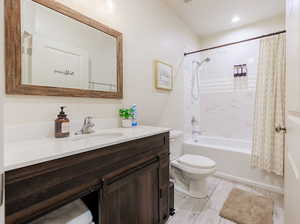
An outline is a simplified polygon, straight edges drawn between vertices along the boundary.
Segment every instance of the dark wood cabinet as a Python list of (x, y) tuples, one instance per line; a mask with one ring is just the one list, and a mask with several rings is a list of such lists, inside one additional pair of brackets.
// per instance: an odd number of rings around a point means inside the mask
[(160, 219), (160, 223), (164, 223), (168, 220), (169, 216), (169, 210), (170, 212), (169, 203), (169, 155), (167, 155), (160, 160), (160, 173), (159, 177), (160, 197)]
[(159, 167), (158, 161), (154, 161), (151, 163), (142, 165), (136, 170), (123, 177), (122, 176), (111, 181), (109, 179), (104, 181), (102, 196), (103, 194), (102, 203), (102, 224), (112, 224), (110, 223), (119, 224), (125, 223), (136, 224), (150, 224), (159, 223), (158, 210), (158, 189)]
[(27, 223), (58, 208), (79, 198), (83, 200), (93, 213), (95, 224), (156, 224), (165, 223), (169, 216), (169, 132), (144, 138), (88, 152), (11, 171), (6, 173), (6, 224), (12, 224)]

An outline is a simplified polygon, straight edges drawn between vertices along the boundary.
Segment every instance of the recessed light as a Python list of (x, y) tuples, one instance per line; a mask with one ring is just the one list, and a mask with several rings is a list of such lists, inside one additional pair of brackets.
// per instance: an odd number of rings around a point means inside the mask
[(231, 21), (233, 22), (231, 23), (236, 23), (240, 21), (240, 17), (238, 16), (233, 16)]
[(107, 7), (110, 12), (112, 12), (114, 9), (114, 4), (113, 0), (106, 0)]

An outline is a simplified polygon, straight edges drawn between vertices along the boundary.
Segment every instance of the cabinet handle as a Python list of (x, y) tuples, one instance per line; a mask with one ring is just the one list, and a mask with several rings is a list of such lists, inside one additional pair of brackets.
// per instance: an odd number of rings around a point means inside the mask
[(163, 196), (163, 192), (162, 189), (160, 189), (159, 194), (160, 198), (164, 197)]

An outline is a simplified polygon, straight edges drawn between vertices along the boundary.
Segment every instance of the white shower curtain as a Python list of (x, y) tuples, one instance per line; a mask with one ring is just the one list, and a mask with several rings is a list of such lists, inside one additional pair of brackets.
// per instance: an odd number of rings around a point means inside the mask
[(284, 145), (285, 135), (283, 131), (279, 132), (275, 131), (276, 127), (285, 127), (285, 93), (286, 71), (286, 46), (285, 33), (268, 38), (262, 39), (260, 43), (260, 50), (258, 70), (256, 97), (254, 123), (253, 150), (252, 148), (251, 166), (255, 168), (258, 168), (283, 176), (284, 170)]

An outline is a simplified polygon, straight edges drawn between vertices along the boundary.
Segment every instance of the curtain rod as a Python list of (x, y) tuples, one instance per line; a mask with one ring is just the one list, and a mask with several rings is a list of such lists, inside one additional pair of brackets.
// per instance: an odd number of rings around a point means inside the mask
[(286, 30), (281, 30), (283, 31), (280, 31), (273, 33), (268, 34), (255, 37), (239, 41), (235, 42), (233, 42), (217, 46), (204, 49), (199, 50), (186, 53), (184, 53), (184, 56), (187, 56), (193, 54), (199, 53), (205, 51), (211, 50), (224, 47), (233, 45), (254, 40), (255, 40), (268, 37), (281, 34), (284, 33), (286, 33)]

